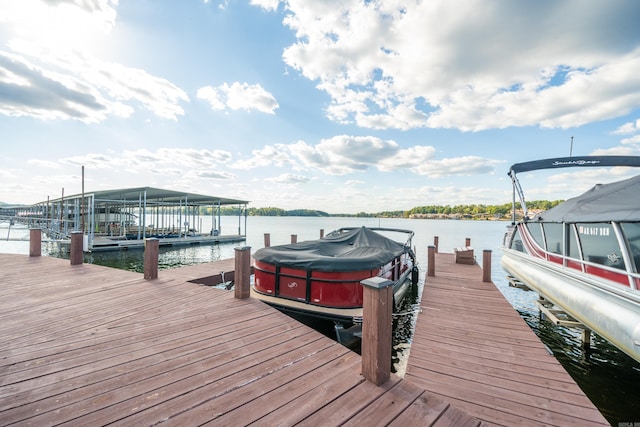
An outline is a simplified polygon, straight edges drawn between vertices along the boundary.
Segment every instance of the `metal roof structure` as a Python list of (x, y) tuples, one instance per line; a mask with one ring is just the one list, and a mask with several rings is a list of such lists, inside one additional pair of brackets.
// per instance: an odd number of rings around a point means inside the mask
[[(150, 187), (139, 187), (137, 188), (132, 188), (86, 192), (83, 196), (87, 197), (91, 195), (97, 200), (108, 200), (126, 202), (136, 202), (140, 199), (141, 195), (145, 195), (147, 203), (159, 202), (168, 204), (179, 203), (185, 203), (185, 199), (190, 205), (209, 205), (213, 204), (220, 205), (248, 204), (249, 202), (244, 200), (228, 198), (162, 189)], [(56, 202), (65, 199), (81, 198), (83, 194), (77, 194), (50, 200), (49, 202)]]

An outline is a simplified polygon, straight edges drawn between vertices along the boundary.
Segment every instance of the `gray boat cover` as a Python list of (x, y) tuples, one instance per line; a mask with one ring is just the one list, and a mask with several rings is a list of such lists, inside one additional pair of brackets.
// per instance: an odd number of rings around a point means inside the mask
[(255, 252), (254, 258), (259, 261), (279, 266), (308, 270), (332, 272), (358, 271), (376, 269), (405, 253), (411, 253), (410, 247), (366, 228), (362, 227), (336, 234), (330, 234), (321, 239), (263, 248)]
[(640, 221), (640, 175), (631, 178), (608, 184), (598, 184), (581, 195), (566, 201), (550, 209), (535, 216), (533, 221), (556, 222), (579, 222)]

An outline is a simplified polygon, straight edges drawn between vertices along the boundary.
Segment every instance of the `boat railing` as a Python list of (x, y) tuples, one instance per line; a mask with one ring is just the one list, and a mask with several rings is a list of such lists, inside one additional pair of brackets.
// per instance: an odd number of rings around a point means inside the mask
[(540, 248), (541, 251), (544, 255), (545, 260), (551, 262), (558, 264), (571, 269), (598, 276), (629, 287), (634, 290), (640, 290), (640, 274), (630, 271), (587, 260), (579, 259), (570, 257)]
[[(586, 274), (595, 275), (628, 287), (634, 290), (640, 290), (640, 273), (633, 271), (633, 266), (629, 263), (625, 263), (625, 268), (618, 268), (602, 263), (567, 256), (562, 253), (550, 251), (540, 245), (533, 237), (530, 233), (527, 227), (519, 228), (521, 237), (528, 250), (535, 254), (546, 261), (561, 265), (564, 267), (582, 272)], [(505, 247), (509, 247), (506, 239), (513, 239), (513, 229), (505, 235)]]

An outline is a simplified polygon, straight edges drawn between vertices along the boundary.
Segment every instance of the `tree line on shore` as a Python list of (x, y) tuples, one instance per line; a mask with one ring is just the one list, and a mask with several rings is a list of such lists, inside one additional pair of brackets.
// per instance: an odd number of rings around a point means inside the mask
[[(418, 218), (443, 217), (480, 218), (502, 218), (512, 213), (512, 203), (506, 203), (499, 205), (471, 204), (467, 205), (431, 205), (415, 207), (409, 210), (387, 211), (372, 213), (360, 212), (356, 214), (330, 214), (325, 211), (304, 209), (286, 210), (276, 207), (248, 208), (247, 212), (242, 212), (240, 207), (221, 207), (221, 215), (237, 215), (244, 213), (250, 216), (300, 216), (323, 217), (355, 217), (394, 218)], [(562, 202), (561, 200), (552, 201), (539, 200), (527, 202), (528, 211), (544, 211)], [(211, 208), (207, 208), (205, 214), (211, 214)]]

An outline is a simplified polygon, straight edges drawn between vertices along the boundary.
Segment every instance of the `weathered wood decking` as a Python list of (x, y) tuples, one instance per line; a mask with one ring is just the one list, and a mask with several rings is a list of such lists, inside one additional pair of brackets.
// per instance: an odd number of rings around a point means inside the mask
[(421, 303), (422, 311), (418, 317), (407, 368), (405, 380), (413, 383), (487, 423), (508, 426), (520, 425), (535, 426), (600, 426), (609, 424), (555, 358), (547, 352), (542, 343), (494, 285), (483, 282), (481, 269), (476, 265), (455, 264), (452, 254), (435, 254), (435, 277), (426, 277)]
[(141, 274), (88, 264), (71, 266), (68, 261), (55, 258), (0, 254), (0, 425), (154, 425), (291, 425), (434, 425), (477, 426), (483, 424), (414, 384), (395, 376), (380, 388), (362, 379), (360, 356), (257, 300), (233, 299), (233, 293), (188, 282), (203, 266), (177, 271), (161, 271), (158, 279), (145, 281)]

